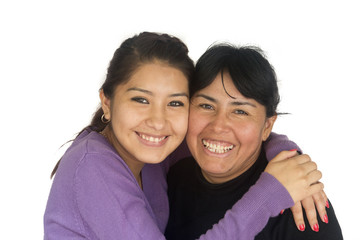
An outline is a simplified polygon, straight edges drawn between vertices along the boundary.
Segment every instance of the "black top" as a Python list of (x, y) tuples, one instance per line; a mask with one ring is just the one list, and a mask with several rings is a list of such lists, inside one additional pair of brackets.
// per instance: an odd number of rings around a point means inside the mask
[[(226, 211), (232, 207), (248, 190), (251, 186), (255, 184), (268, 163), (264, 153), (262, 152), (258, 160), (244, 173), (238, 177), (228, 182), (221, 184), (211, 184), (204, 178), (198, 165), (192, 157), (180, 161), (171, 168), (168, 174), (168, 191), (170, 207), (170, 215), (165, 235), (167, 240), (177, 239), (182, 240), (191, 239), (196, 239), (224, 217)], [(309, 225), (304, 211), (304, 219), (306, 224), (306, 228), (304, 232), (299, 231), (295, 224), (291, 210), (284, 211), (284, 214), (271, 218), (263, 230), (256, 236), (255, 240), (268, 240), (272, 239), (280, 240), (284, 239), (293, 240), (307, 239), (326, 240), (339, 240), (343, 239), (340, 227), (337, 220), (331, 204), (327, 212), (329, 223), (325, 224), (318, 218), (320, 232), (314, 232)]]

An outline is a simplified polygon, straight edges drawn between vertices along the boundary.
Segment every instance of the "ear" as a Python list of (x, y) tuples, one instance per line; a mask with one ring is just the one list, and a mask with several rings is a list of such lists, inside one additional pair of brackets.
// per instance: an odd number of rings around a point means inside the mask
[(108, 120), (112, 119), (111, 118), (111, 103), (110, 99), (106, 97), (103, 91), (103, 89), (101, 89), (99, 95), (101, 102), (101, 106), (104, 113), (104, 117)]
[(265, 141), (266, 141), (269, 136), (271, 132), (275, 122), (277, 118), (277, 115), (274, 115), (274, 116), (267, 118), (266, 119), (262, 135), (262, 140)]

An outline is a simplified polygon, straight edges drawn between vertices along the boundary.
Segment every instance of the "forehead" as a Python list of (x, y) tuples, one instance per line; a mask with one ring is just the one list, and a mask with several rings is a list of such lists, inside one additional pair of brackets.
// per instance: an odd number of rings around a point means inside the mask
[(211, 84), (204, 88), (198, 91), (200, 93), (208, 92), (212, 94), (214, 98), (215, 97), (223, 97), (232, 99), (245, 98), (238, 90), (234, 84), (230, 75), (228, 72), (223, 72), (223, 74), (219, 73), (217, 75)]
[(140, 66), (135, 71), (130, 78), (124, 85), (140, 85), (147, 86), (145, 85), (151, 86), (157, 84), (158, 87), (165, 87), (168, 85), (176, 85), (180, 87), (188, 88), (188, 81), (184, 74), (180, 70), (165, 63), (159, 62), (155, 62), (153, 63), (147, 63)]
[(224, 72), (222, 77), (220, 72), (214, 80), (210, 85), (194, 94), (193, 99), (194, 100), (198, 98), (201, 99), (206, 99), (217, 104), (225, 104), (231, 106), (248, 106), (262, 111), (263, 109), (265, 112), (265, 107), (254, 99), (243, 96), (239, 91), (234, 84), (230, 75), (226, 72)]

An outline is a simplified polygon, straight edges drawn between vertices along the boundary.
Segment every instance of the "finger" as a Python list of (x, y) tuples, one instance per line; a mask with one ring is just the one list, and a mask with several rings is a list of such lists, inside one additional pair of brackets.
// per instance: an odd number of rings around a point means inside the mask
[(307, 181), (310, 185), (313, 184), (319, 183), (319, 181), (322, 177), (322, 175), (321, 171), (317, 170), (314, 170), (307, 174), (306, 179)]
[(307, 162), (311, 162), (311, 160), (310, 156), (306, 154), (301, 154), (303, 155), (297, 155), (292, 158), (293, 159), (295, 159), (296, 160), (298, 164), (302, 164)]
[(313, 184), (308, 188), (307, 193), (307, 197), (314, 195), (314, 194), (319, 192), (323, 190), (324, 186), (324, 184), (320, 182), (318, 182)]
[(318, 193), (315, 193), (312, 197), (312, 198), (314, 202), (318, 213), (321, 219), (324, 223), (328, 223), (328, 218), (326, 210), (326, 202), (323, 197), (322, 191)]
[(297, 202), (292, 208), (291, 206), (291, 211), (292, 211), (295, 223), (299, 231), (304, 231), (305, 229), (305, 225), (304, 221), (303, 216), (302, 206), (300, 202)]
[(328, 199), (326, 193), (323, 191), (321, 191), (321, 193), (324, 199), (326, 207), (329, 208), (330, 207)]
[(303, 207), (304, 207), (308, 221), (313, 231), (319, 232), (319, 225), (317, 219), (317, 215), (313, 198), (312, 197), (308, 197), (301, 201)]
[(309, 161), (301, 164), (300, 164), (303, 170), (307, 173), (309, 173), (315, 170), (317, 170), (317, 164), (315, 162)]
[(281, 152), (272, 159), (271, 162), (276, 162), (291, 158), (297, 155), (298, 154), (295, 148), (294, 150), (288, 151), (283, 151)]

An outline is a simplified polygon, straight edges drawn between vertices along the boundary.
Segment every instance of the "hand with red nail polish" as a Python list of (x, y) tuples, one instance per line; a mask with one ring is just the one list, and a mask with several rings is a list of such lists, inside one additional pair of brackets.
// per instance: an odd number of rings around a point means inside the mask
[[(326, 207), (328, 208), (329, 204), (326, 196), (324, 192), (322, 191), (315, 194), (314, 194), (310, 197), (304, 199), (299, 203), (295, 204), (291, 209), (292, 210), (296, 226), (300, 226), (300, 225), (305, 223), (304, 222), (302, 208), (304, 208), (310, 226), (319, 226), (318, 221), (317, 215), (319, 215), (321, 220), (325, 223), (328, 223), (329, 221), (327, 216)], [(299, 231), (301, 229), (298, 227)]]

